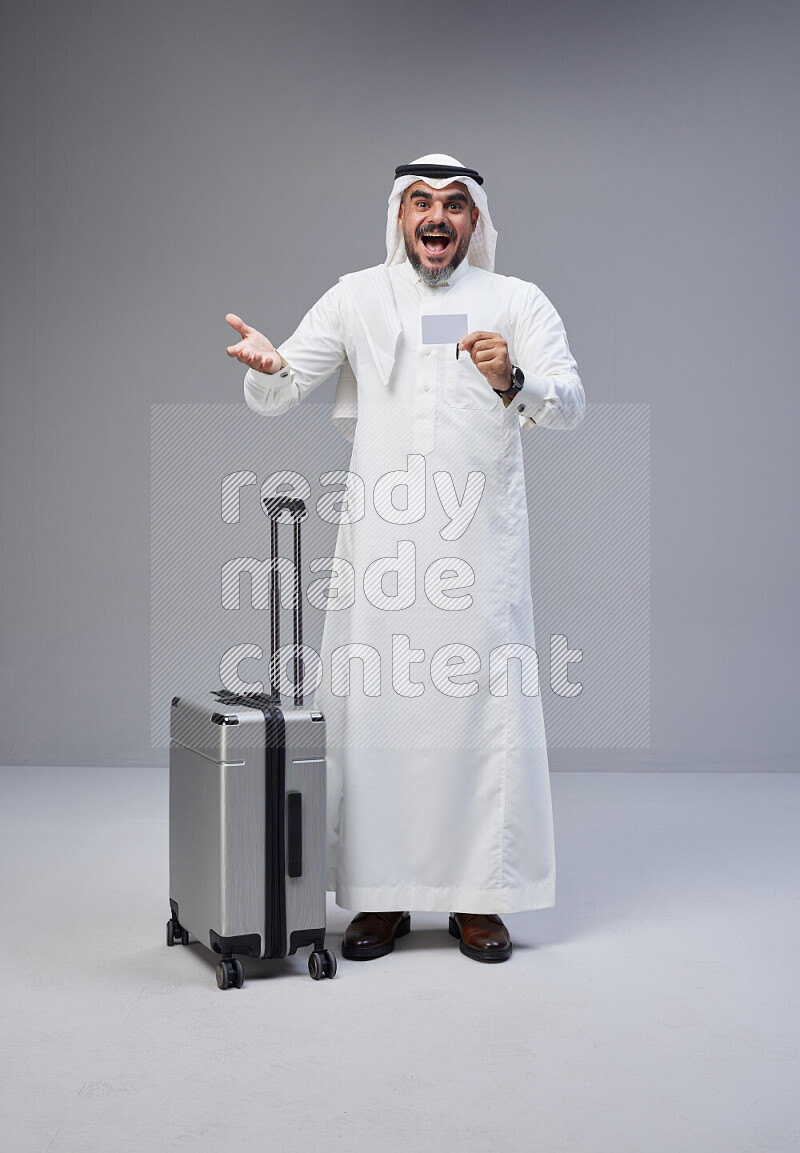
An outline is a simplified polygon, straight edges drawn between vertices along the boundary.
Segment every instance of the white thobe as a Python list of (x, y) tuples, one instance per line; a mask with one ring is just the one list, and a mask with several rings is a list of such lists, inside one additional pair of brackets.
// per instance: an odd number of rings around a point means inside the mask
[[(551, 906), (555, 898), (555, 865), (549, 773), (535, 656), (528, 527), (520, 431), (534, 426), (572, 429), (584, 416), (584, 394), (561, 319), (537, 286), (461, 263), (446, 285), (430, 288), (406, 261), (387, 270), (401, 329), (388, 379), (381, 373), (355, 297), (345, 277), (314, 306), (279, 351), (288, 367), (273, 377), (250, 370), (245, 379), (245, 401), (258, 412), (277, 416), (293, 407), (348, 359), (357, 379), (357, 418), (350, 471), (362, 479), (366, 498), (360, 519), (340, 526), (335, 559), (329, 558), (337, 593), (328, 602), (321, 655), (323, 678), (315, 696), (328, 721), (328, 885), (342, 908), (369, 910), (403, 909), (505, 913)], [(467, 314), (468, 331), (500, 332), (508, 342), (510, 358), (525, 374), (525, 387), (507, 407), (456, 344), (423, 345), (420, 318), (426, 314)], [(345, 569), (355, 580), (341, 582)]]

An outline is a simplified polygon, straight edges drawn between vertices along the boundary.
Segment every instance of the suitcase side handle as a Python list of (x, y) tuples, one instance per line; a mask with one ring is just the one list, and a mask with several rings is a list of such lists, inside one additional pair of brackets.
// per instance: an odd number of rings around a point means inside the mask
[(302, 876), (302, 794), (296, 790), (291, 790), (286, 794), (287, 810), (287, 875), (294, 878)]

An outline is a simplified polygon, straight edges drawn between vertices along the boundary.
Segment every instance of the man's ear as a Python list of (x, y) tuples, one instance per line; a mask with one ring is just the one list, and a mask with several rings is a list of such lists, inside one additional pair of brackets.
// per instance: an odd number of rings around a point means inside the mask
[(473, 205), (472, 212), (472, 232), (474, 233), (475, 229), (476, 229), (480, 213), (477, 206)]

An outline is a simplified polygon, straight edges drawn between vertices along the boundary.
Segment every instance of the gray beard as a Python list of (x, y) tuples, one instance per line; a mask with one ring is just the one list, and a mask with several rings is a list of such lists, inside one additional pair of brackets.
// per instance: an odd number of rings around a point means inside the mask
[(471, 237), (468, 235), (462, 245), (456, 252), (451, 260), (447, 265), (437, 269), (430, 269), (423, 264), (419, 255), (411, 245), (406, 240), (405, 245), (408, 259), (415, 271), (426, 285), (430, 287), (435, 287), (447, 281), (458, 266), (462, 263), (467, 253)]

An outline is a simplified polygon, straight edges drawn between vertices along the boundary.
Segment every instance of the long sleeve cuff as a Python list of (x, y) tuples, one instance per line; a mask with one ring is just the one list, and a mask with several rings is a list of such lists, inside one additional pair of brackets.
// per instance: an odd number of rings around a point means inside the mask
[(549, 396), (554, 396), (555, 392), (547, 378), (528, 373), (523, 369), (525, 376), (525, 382), (522, 388), (506, 406), (508, 412), (513, 412), (524, 418), (535, 418), (537, 410), (541, 408)]
[(251, 409), (264, 414), (278, 415), (292, 407), (295, 402), (296, 394), (294, 383), (294, 373), (290, 365), (284, 360), (283, 366), (279, 372), (274, 374), (265, 374), (250, 368), (244, 377), (244, 394), (246, 403)]

